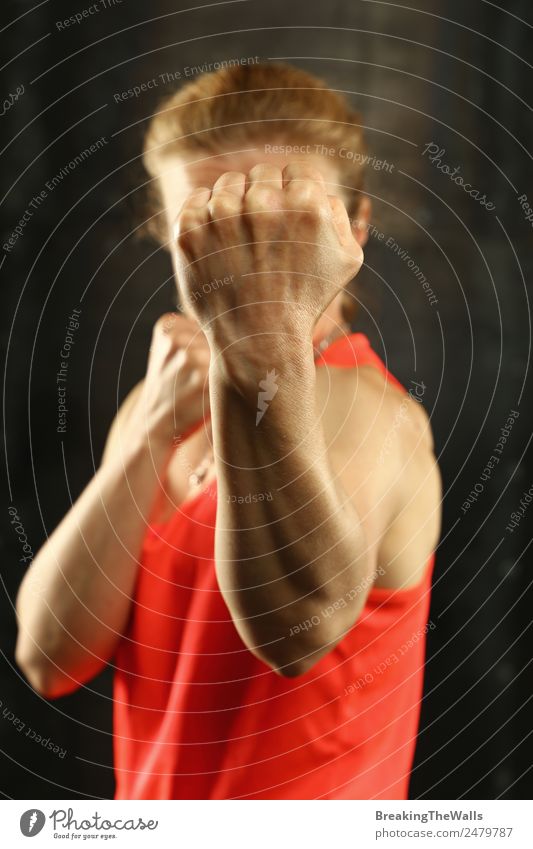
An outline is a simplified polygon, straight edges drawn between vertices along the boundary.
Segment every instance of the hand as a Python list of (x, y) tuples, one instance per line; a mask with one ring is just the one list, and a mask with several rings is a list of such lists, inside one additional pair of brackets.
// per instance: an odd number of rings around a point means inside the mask
[(315, 322), (341, 288), (358, 272), (363, 260), (362, 250), (353, 236), (345, 207), (340, 198), (328, 195), (322, 174), (307, 163), (294, 162), (281, 169), (271, 164), (255, 165), (248, 174), (228, 172), (219, 177), (212, 189), (197, 188), (184, 203), (177, 220), (174, 259), (180, 293), (184, 303), (198, 320), (211, 344), (224, 347), (237, 339), (264, 332), (311, 333)]
[(205, 336), (195, 320), (175, 313), (168, 313), (160, 317), (154, 327), (146, 376), (132, 418), (131, 427), (153, 439), (161, 440), (169, 446), (186, 438), (200, 426), (209, 413), (208, 376), (210, 360), (210, 350)]

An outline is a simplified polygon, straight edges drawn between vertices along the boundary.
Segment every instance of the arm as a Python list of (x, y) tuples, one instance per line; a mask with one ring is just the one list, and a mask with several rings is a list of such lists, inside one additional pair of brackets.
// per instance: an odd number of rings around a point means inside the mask
[[(299, 357), (292, 357), (276, 379), (279, 388), (259, 425), (255, 428), (256, 387), (248, 382), (253, 354), (249, 352), (211, 373), (214, 436), (220, 480), (216, 543), (217, 573), (230, 610), (243, 639), (256, 654), (284, 675), (296, 675), (306, 671), (333, 647), (357, 621), (377, 574), (384, 576), (384, 585), (402, 587), (420, 583), (440, 534), (441, 487), (428, 418), (418, 402), (392, 386), (373, 368), (309, 371), (309, 386), (298, 367)], [(276, 350), (270, 345), (264, 367), (276, 361)], [(316, 383), (319, 402), (314, 412), (310, 403)], [(331, 405), (325, 415), (322, 400), (328, 393)], [(238, 364), (248, 363), (246, 379)]]
[[(201, 415), (202, 380), (197, 379), (199, 373), (207, 374), (207, 351), (179, 355), (181, 337), (167, 333), (161, 320), (156, 326), (147, 377), (126, 400), (112, 428), (101, 467), (68, 513), (38, 553), (22, 582), (17, 599), (19, 630), (15, 658), (34, 688), (47, 697), (56, 697), (74, 690), (101, 670), (111, 657), (126, 627), (138, 568), (138, 555), (159, 483), (171, 455), (174, 427), (179, 434)], [(175, 393), (168, 388), (174, 381), (178, 387)]]
[[(224, 356), (215, 357), (210, 372), (211, 408), (219, 493), (215, 551), (218, 583), (240, 634), (249, 648), (281, 674), (290, 676), (303, 673), (335, 646), (357, 619), (365, 602), (369, 576), (374, 568), (374, 547), (370, 547), (361, 518), (330, 466), (325, 440), (315, 407), (316, 371), (310, 342), (292, 348), (290, 359), (270, 341), (262, 364), (254, 362), (255, 380), (249, 369), (245, 377), (239, 374), (238, 362), (250, 362), (251, 353), (239, 346), (230, 363), (226, 354), (224, 367), (216, 366)], [(256, 429), (255, 424), (259, 381), (272, 369), (276, 369), (278, 390)], [(320, 615), (327, 606), (347, 597), (353, 599), (329, 618)], [(320, 622), (308, 629), (297, 626), (317, 616)]]
[[(371, 573), (373, 556), (359, 516), (329, 468), (324, 438), (315, 415), (315, 372), (311, 343), (315, 322), (347, 281), (357, 273), (362, 261), (362, 251), (353, 237), (345, 208), (340, 199), (327, 196), (322, 174), (306, 165), (294, 163), (281, 171), (272, 165), (257, 166), (247, 175), (230, 172), (218, 179), (213, 190), (197, 189), (185, 203), (178, 219), (174, 261), (181, 295), (203, 328), (211, 348), (210, 389), (214, 444), (219, 484), (216, 538), (216, 565), (220, 586), (237, 628), (250, 649), (283, 675), (301, 674), (335, 645), (356, 619), (366, 596), (360, 591), (344, 613), (296, 635), (297, 625), (362, 582)], [(259, 382), (274, 368), (279, 375), (279, 390), (256, 430), (255, 423)], [(232, 284), (212, 290), (199, 300), (195, 296), (204, 282), (221, 275), (221, 269)], [(272, 494), (272, 501), (245, 501), (263, 491)]]
[[(176, 223), (173, 259), (181, 297), (202, 327), (211, 348), (210, 397), (219, 494), (215, 546), (217, 579), (233, 619), (247, 647), (280, 674), (291, 676), (303, 673), (332, 649), (358, 619), (379, 563), (393, 563), (398, 585), (412, 582), (423, 571), (434, 540), (438, 509), (433, 457), (407, 422), (400, 433), (396, 426), (402, 393), (377, 386), (375, 377), (357, 380), (357, 389), (343, 378), (337, 396), (352, 408), (347, 417), (339, 414), (336, 434), (322, 432), (321, 411), (315, 409), (315, 369), (311, 352), (314, 326), (332, 300), (359, 270), (363, 257), (341, 199), (327, 195), (321, 173), (307, 164), (293, 162), (282, 171), (271, 164), (257, 165), (247, 174), (227, 172), (210, 188), (197, 188), (186, 201)], [(278, 388), (263, 418), (256, 423), (258, 392), (269, 371)], [(393, 430), (398, 436), (385, 464), (377, 462)], [(222, 288), (202, 285), (221, 276), (232, 282)], [(334, 606), (336, 616), (322, 615), (323, 609)], [(298, 627), (311, 619), (312, 628)]]
[(109, 456), (66, 516), (41, 549), (25, 576), (17, 598), (19, 629), (16, 651), (17, 662), (34, 688), (47, 697), (57, 697), (75, 689), (98, 673), (108, 662), (126, 625), (138, 566), (137, 558), (156, 487), (157, 474), (163, 467), (166, 452), (157, 452), (151, 456), (147, 445), (140, 442), (129, 447), (123, 456), (109, 447)]

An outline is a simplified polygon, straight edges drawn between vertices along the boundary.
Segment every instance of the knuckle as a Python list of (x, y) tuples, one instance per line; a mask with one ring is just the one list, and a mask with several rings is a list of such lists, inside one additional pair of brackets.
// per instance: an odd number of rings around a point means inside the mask
[(180, 377), (194, 386), (196, 386), (203, 382), (205, 378), (206, 370), (202, 369), (196, 357), (190, 348), (185, 347), (178, 350), (176, 358), (176, 370)]
[(288, 208), (300, 219), (310, 223), (320, 224), (324, 217), (324, 211), (322, 206), (315, 197), (305, 192), (302, 192), (289, 196), (287, 203)]
[(194, 208), (186, 208), (180, 213), (176, 222), (175, 231), (175, 236), (180, 247), (186, 247), (190, 244), (193, 244), (203, 232), (202, 228), (206, 221), (206, 216), (202, 209)]
[(275, 174), (279, 171), (276, 166), (264, 163), (257, 163), (248, 171), (248, 178), (252, 180), (259, 180), (263, 177), (267, 176), (271, 176)]
[(293, 162), (285, 166), (283, 173), (285, 180), (292, 180), (296, 179), (300, 180), (307, 179), (322, 184), (323, 182), (323, 173), (316, 167), (304, 162)]
[(307, 166), (306, 173), (307, 177), (312, 181), (320, 186), (322, 186), (324, 179), (322, 172), (318, 168), (311, 166)]
[(281, 207), (281, 200), (280, 193), (275, 189), (270, 186), (258, 184), (254, 184), (247, 192), (245, 198), (245, 207), (251, 211), (272, 211), (277, 212)]
[(173, 358), (173, 362), (175, 366), (176, 375), (182, 378), (184, 373), (188, 371), (188, 366), (189, 364), (187, 350), (185, 347), (179, 347), (175, 354), (175, 358)]
[(217, 218), (236, 215), (240, 210), (241, 206), (241, 199), (233, 193), (221, 189), (214, 194), (210, 202), (210, 210), (212, 217)]
[(248, 177), (254, 179), (260, 176), (263, 170), (263, 168), (260, 164), (256, 164), (250, 168), (248, 172)]
[(218, 178), (217, 183), (221, 182), (225, 185), (232, 183), (237, 183), (240, 181), (245, 179), (245, 174), (242, 172), (234, 170), (230, 170), (225, 172)]
[(302, 203), (311, 203), (319, 205), (323, 197), (323, 193), (320, 186), (311, 180), (304, 179), (296, 181), (291, 181), (287, 187), (286, 192), (289, 197)]
[(319, 169), (313, 166), (307, 165), (302, 169), (306, 179), (312, 181), (316, 185), (322, 188), (324, 180), (323, 175)]
[(176, 313), (169, 312), (165, 313), (158, 318), (154, 326), (153, 330), (154, 334), (163, 334), (167, 335), (176, 325), (177, 317)]

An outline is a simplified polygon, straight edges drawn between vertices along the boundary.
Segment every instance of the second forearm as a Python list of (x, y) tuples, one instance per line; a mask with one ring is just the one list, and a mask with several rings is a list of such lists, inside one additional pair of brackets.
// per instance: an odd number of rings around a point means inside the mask
[(164, 464), (167, 451), (153, 444), (151, 450), (141, 442), (122, 456), (118, 456), (103, 465), (41, 550), (25, 576), (17, 601), (20, 626), (17, 652), (27, 666), (50, 666), (50, 672), (55, 678), (64, 675), (86, 679), (105, 663), (126, 622), (138, 568), (138, 555), (157, 485), (157, 478)]

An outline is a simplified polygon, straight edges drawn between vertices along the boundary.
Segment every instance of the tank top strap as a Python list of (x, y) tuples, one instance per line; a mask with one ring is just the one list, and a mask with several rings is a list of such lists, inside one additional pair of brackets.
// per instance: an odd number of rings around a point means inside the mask
[(345, 335), (336, 340), (319, 355), (316, 360), (316, 366), (327, 364), (335, 367), (348, 368), (369, 365), (378, 369), (388, 381), (402, 392), (406, 391), (402, 384), (391, 374), (379, 356), (372, 348), (366, 335), (358, 332)]

